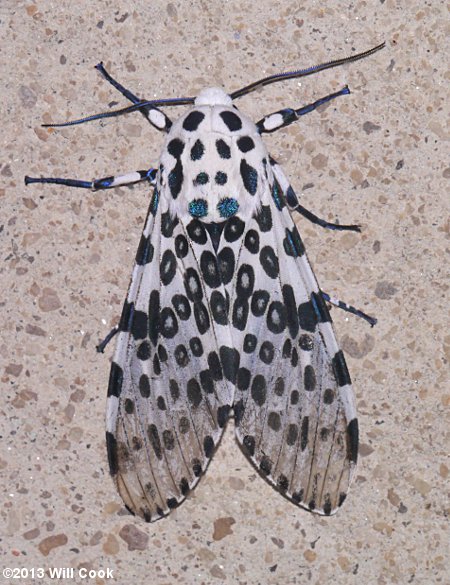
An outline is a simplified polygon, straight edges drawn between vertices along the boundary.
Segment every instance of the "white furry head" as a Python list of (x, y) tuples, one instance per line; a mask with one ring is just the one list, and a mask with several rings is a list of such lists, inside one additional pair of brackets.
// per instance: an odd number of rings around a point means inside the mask
[(195, 100), (195, 105), (225, 105), (229, 106), (232, 104), (232, 100), (230, 96), (224, 92), (221, 88), (206, 88), (201, 91)]

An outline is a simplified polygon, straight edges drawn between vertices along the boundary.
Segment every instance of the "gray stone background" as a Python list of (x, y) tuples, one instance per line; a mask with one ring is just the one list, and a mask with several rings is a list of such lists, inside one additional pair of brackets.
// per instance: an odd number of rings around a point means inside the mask
[[(187, 584), (420, 584), (449, 583), (448, 468), (449, 345), (448, 296), (448, 177), (448, 75), (448, 17), (444, 1), (303, 2), (173, 1), (4, 1), (0, 4), (2, 137), (0, 200), (2, 338), (0, 344), (2, 386), (1, 421), (1, 551), (3, 567), (113, 568), (115, 580), (75, 578), (66, 582)], [(361, 456), (356, 479), (344, 507), (333, 518), (319, 518), (293, 506), (262, 481), (234, 444), (231, 424), (208, 472), (192, 496), (168, 518), (150, 526), (126, 514), (107, 472), (103, 422), (111, 346), (104, 357), (95, 353), (95, 345), (118, 320), (149, 199), (148, 186), (93, 192), (47, 186), (24, 187), (23, 175), (93, 178), (155, 165), (163, 138), (137, 115), (60, 130), (42, 129), (41, 122), (62, 121), (127, 104), (92, 67), (101, 60), (120, 81), (145, 98), (195, 95), (203, 86), (220, 85), (230, 91), (270, 73), (316, 64), (370, 48), (385, 39), (387, 48), (369, 59), (301, 80), (276, 84), (239, 100), (239, 108), (256, 119), (283, 107), (298, 107), (349, 84), (351, 93), (266, 139), (271, 152), (281, 161), (305, 207), (332, 221), (363, 224), (362, 235), (330, 233), (301, 219), (298, 223), (322, 288), (380, 318), (376, 328), (334, 309), (331, 313), (353, 377), (361, 426)], [(49, 583), (55, 580), (37, 578), (3, 582)]]

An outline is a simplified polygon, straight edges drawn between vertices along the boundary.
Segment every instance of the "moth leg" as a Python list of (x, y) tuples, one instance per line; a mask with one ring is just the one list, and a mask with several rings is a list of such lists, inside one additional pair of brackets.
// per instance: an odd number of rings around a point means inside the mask
[(99, 62), (95, 67), (100, 73), (104, 79), (105, 79), (114, 87), (125, 97), (133, 103), (137, 103), (142, 100), (139, 98), (130, 91), (123, 86), (108, 73), (104, 67), (103, 62)]
[[(286, 184), (281, 185), (286, 198), (286, 202), (291, 211), (296, 211), (302, 215), (311, 222), (324, 228), (339, 231), (350, 231), (361, 232), (360, 226), (356, 224), (345, 225), (329, 222), (319, 217), (301, 205), (293, 189), (286, 181)], [(271, 156), (270, 161), (272, 166), (280, 170), (280, 168), (276, 161)], [(278, 173), (278, 178), (281, 178), (279, 171)]]
[(104, 353), (104, 350), (109, 343), (112, 339), (119, 331), (119, 327), (117, 324), (107, 335), (96, 347), (97, 352), (100, 353)]
[(325, 228), (333, 230), (342, 231), (350, 231), (361, 232), (360, 226), (356, 224), (348, 225), (343, 225), (330, 222), (318, 217), (310, 211), (303, 207), (303, 206), (299, 204), (292, 209), (298, 212), (311, 222)]
[(146, 181), (152, 185), (156, 185), (156, 176), (157, 170), (151, 167), (150, 169), (131, 172), (123, 175), (110, 176), (90, 181), (86, 181), (74, 179), (56, 178), (35, 178), (27, 176), (24, 177), (25, 185), (33, 183), (48, 183), (95, 190), (104, 189), (120, 186), (129, 185), (139, 182)]
[[(101, 62), (94, 67), (100, 72), (100, 73), (104, 79), (105, 79), (126, 98), (134, 104), (141, 102), (142, 100), (135, 95), (116, 80), (108, 73)], [(145, 118), (154, 126), (155, 125), (151, 111), (155, 109), (163, 115), (165, 120), (165, 128), (161, 128), (160, 126), (155, 126), (160, 129), (168, 131), (172, 124), (172, 122), (169, 117), (158, 109), (153, 107), (148, 106), (142, 108), (140, 111)]]
[(342, 95), (347, 95), (351, 93), (347, 85), (342, 90), (328, 95), (298, 109), (288, 108), (269, 114), (256, 123), (259, 133), (270, 133), (287, 126), (296, 121), (302, 116), (317, 109), (321, 105), (330, 101)]
[(353, 314), (365, 320), (373, 327), (377, 323), (377, 319), (368, 315), (360, 310), (338, 299), (331, 297), (326, 292), (321, 291), (322, 296), (325, 301), (345, 311)]

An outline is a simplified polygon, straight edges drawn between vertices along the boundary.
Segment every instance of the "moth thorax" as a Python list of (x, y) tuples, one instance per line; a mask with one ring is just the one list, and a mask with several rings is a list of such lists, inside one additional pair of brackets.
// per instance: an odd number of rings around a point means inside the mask
[(225, 91), (220, 88), (206, 88), (201, 91), (198, 95), (195, 100), (195, 105), (221, 105), (232, 106), (232, 99)]

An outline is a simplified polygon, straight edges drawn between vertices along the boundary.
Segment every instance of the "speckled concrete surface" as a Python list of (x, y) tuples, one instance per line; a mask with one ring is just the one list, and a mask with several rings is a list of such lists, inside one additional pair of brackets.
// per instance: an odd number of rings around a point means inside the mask
[[(318, 2), (167, 2), (157, 1), (24, 2), (7, 0), (1, 3), (2, 139), (0, 201), (2, 338), (0, 348), (2, 385), (1, 426), (1, 554), (3, 567), (44, 568), (73, 567), (76, 577), (63, 582), (187, 584), (429, 584), (450, 583), (448, 505), (449, 389), (448, 251), (448, 148), (445, 64), (448, 58), (445, 2), (333, 2), (329, 8)], [(380, 318), (376, 329), (333, 309), (333, 317), (354, 381), (361, 426), (361, 456), (356, 480), (345, 505), (335, 517), (323, 519), (293, 507), (261, 480), (233, 442), (231, 425), (207, 474), (191, 498), (166, 519), (150, 526), (126, 514), (107, 473), (103, 425), (109, 358), (95, 354), (95, 345), (118, 319), (149, 198), (147, 187), (96, 192), (23, 185), (24, 174), (91, 178), (150, 166), (156, 159), (163, 138), (137, 115), (58, 131), (43, 130), (39, 124), (98, 112), (125, 102), (92, 68), (100, 59), (126, 85), (145, 98), (191, 95), (206, 85), (223, 85), (229, 91), (268, 73), (309, 65), (367, 49), (386, 39), (387, 48), (370, 59), (303, 80), (278, 84), (240, 100), (239, 107), (256, 118), (282, 107), (301, 105), (348, 84), (353, 93), (267, 139), (271, 151), (282, 162), (305, 206), (327, 219), (362, 223), (363, 235), (327, 233), (302, 219), (300, 227), (322, 287)], [(81, 579), (77, 572), (79, 568), (113, 569), (114, 578)], [(57, 579), (24, 577), (0, 582), (51, 583)]]

